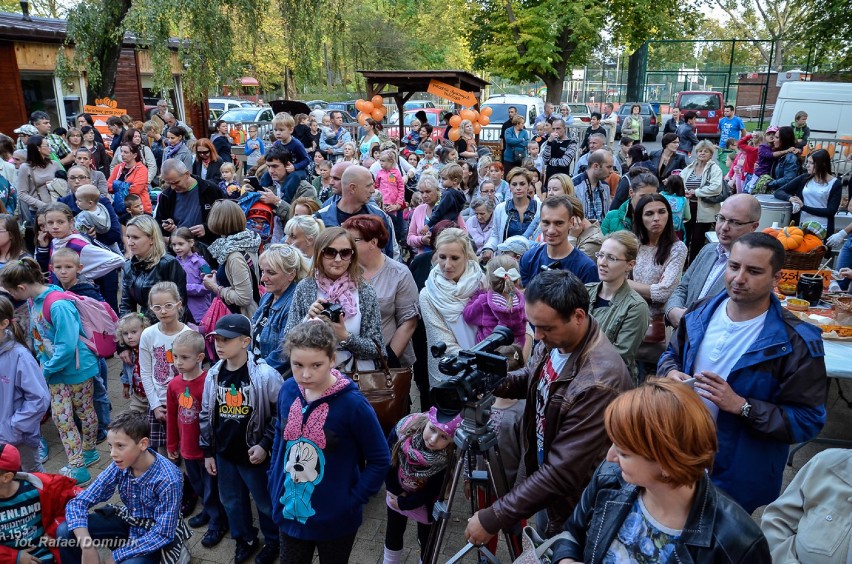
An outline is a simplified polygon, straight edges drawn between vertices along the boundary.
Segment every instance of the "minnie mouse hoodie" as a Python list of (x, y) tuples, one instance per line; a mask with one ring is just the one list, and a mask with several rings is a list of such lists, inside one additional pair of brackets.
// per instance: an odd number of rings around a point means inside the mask
[(332, 373), (338, 380), (318, 400), (308, 403), (294, 377), (286, 380), (280, 390), (277, 403), (278, 415), (269, 473), (269, 490), (272, 500), (273, 518), (281, 531), (291, 537), (308, 541), (327, 541), (354, 534), (362, 524), (362, 507), (381, 487), (390, 465), (390, 455), (388, 445), (374, 411), (355, 384), (333, 368)]

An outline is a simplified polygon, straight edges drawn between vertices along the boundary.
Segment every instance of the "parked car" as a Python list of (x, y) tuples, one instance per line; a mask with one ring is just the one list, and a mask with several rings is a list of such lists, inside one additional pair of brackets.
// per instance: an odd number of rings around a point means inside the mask
[(578, 103), (568, 103), (567, 105), (571, 111), (570, 115), (574, 118), (573, 125), (577, 125), (579, 121), (587, 125), (591, 124), (591, 112), (586, 104)]
[(250, 101), (232, 97), (217, 97), (217, 98), (208, 98), (208, 105), (211, 111), (216, 110), (221, 114), (232, 109), (257, 107), (257, 105)]
[(328, 106), (328, 102), (318, 99), (316, 100), (311, 100), (304, 103), (312, 110), (319, 108), (320, 109), (324, 109)]
[(267, 140), (272, 127), (271, 123), (274, 116), (274, 112), (272, 108), (268, 107), (243, 107), (229, 110), (221, 114), (218, 119), (223, 120), (229, 124), (229, 130), (232, 124), (237, 123), (243, 124), (243, 129), (247, 130), (247, 124), (258, 124), (258, 134), (261, 139)]
[[(440, 117), (444, 110), (437, 108), (420, 108), (411, 110), (404, 112), (403, 122), (405, 134), (409, 131), (411, 123), (414, 119), (416, 114), (421, 111), (426, 113), (428, 123), (434, 127), (430, 138), (436, 142), (442, 137), (446, 126), (440, 121)], [(390, 138), (395, 139), (399, 139), (398, 117), (394, 116), (393, 120), (384, 125), (385, 131)]]
[(697, 115), (695, 132), (698, 138), (709, 138), (718, 140), (720, 136), (719, 127), (719, 122), (723, 115), (723, 99), (721, 93), (713, 91), (681, 91), (677, 96), (675, 106), (681, 110), (681, 116), (688, 111), (694, 111)]
[(331, 102), (323, 109), (328, 113), (335, 111), (342, 111), (347, 114), (353, 120), (357, 119), (358, 111), (355, 106), (356, 100), (349, 100), (351, 101), (339, 102)]
[(621, 105), (618, 110), (617, 114), (618, 120), (615, 138), (620, 140), (622, 123), (625, 118), (630, 115), (632, 106), (637, 104), (641, 107), (640, 114), (643, 120), (643, 141), (655, 141), (660, 129), (657, 115), (650, 103), (643, 103), (629, 102)]
[(480, 135), (480, 144), (499, 144), (502, 125), (508, 118), (508, 108), (513, 105), (517, 110), (518, 114), (525, 118), (525, 129), (532, 131), (535, 118), (544, 111), (544, 101), (540, 97), (521, 95), (498, 95), (489, 97), (481, 107), (490, 107), (492, 111), (489, 125), (482, 128)]
[(410, 100), (404, 103), (404, 111), (415, 109), (424, 108), (436, 108), (434, 102), (427, 100)]

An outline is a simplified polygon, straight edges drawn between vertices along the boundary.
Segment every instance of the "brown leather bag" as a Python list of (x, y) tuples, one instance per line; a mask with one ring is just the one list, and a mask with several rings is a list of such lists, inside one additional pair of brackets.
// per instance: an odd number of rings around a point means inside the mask
[(374, 341), (382, 367), (380, 370), (366, 371), (356, 369), (346, 375), (355, 383), (374, 409), (385, 434), (400, 420), (409, 413), (410, 407), (409, 397), (413, 373), (411, 368), (390, 368), (381, 346)]
[(643, 340), (644, 343), (661, 343), (666, 341), (666, 334), (665, 323), (663, 314), (651, 316), (649, 323), (649, 327)]

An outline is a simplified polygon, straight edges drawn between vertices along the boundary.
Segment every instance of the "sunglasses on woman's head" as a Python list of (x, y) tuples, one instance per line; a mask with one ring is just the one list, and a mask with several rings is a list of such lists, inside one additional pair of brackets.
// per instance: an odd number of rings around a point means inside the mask
[(345, 261), (351, 259), (354, 251), (350, 248), (340, 249), (336, 249), (332, 247), (327, 247), (322, 250), (322, 255), (324, 258), (333, 259), (338, 256)]

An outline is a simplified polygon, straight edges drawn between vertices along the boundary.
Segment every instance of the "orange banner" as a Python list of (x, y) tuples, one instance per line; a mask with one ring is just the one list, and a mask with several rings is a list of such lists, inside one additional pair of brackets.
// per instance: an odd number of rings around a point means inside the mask
[(427, 92), (461, 105), (469, 107), (474, 106), (477, 102), (475, 95), (471, 92), (465, 91), (440, 81), (436, 80), (430, 80)]
[(128, 113), (125, 109), (112, 108), (98, 105), (85, 105), (83, 109), (85, 113), (110, 116), (116, 116), (120, 117)]

